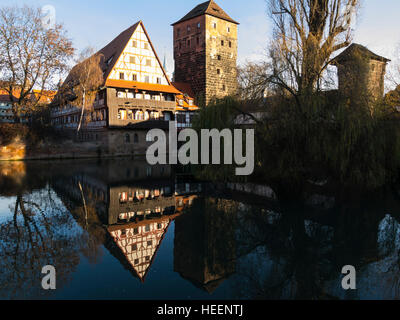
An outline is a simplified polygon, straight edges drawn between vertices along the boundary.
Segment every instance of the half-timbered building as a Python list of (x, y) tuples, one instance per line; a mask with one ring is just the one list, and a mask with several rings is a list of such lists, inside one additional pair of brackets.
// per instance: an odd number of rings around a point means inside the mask
[[(124, 153), (135, 154), (144, 154), (148, 146), (152, 142), (147, 135), (148, 129), (159, 128), (167, 130), (169, 121), (190, 121), (190, 115), (198, 108), (193, 104), (193, 99), (173, 86), (164, 69), (142, 21), (140, 21), (123, 32), (96, 54), (100, 55), (100, 66), (103, 72), (103, 83), (95, 99), (93, 106), (86, 111), (85, 122), (79, 136), (80, 141), (93, 141), (104, 147), (105, 151), (112, 154)], [(53, 125), (57, 128), (66, 130), (72, 134), (76, 132), (80, 119), (81, 108), (67, 102), (59, 96), (53, 103), (51, 116)], [(61, 88), (65, 88), (73, 80), (73, 69)]]

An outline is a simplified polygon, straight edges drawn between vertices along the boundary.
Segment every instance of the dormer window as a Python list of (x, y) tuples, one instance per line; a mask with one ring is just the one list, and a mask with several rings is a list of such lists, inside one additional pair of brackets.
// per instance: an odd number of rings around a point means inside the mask
[(106, 61), (106, 65), (109, 66), (112, 61), (114, 56), (112, 56)]

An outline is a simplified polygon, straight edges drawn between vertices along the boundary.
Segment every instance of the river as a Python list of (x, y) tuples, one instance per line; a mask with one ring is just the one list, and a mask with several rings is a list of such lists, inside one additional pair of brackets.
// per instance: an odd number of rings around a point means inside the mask
[[(400, 198), (395, 190), (382, 191), (345, 202), (337, 200), (329, 208), (279, 202), (222, 190), (209, 183), (202, 183), (180, 173), (171, 166), (149, 166), (141, 159), (10, 162), (0, 162), (0, 299), (268, 299), (396, 299), (400, 297)], [(342, 267), (350, 264), (356, 268), (357, 290), (343, 290), (342, 285)], [(56, 290), (42, 289), (42, 268), (47, 265), (55, 266), (56, 273)]]

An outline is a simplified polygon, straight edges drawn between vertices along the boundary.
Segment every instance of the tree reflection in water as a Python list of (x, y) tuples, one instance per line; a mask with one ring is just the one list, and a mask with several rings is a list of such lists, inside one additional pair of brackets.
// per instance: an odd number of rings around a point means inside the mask
[(26, 176), (19, 170), (21, 163), (15, 163), (15, 168), (8, 164), (7, 169), (16, 169), (17, 175), (3, 174), (0, 179), (0, 194), (12, 197), (16, 200), (9, 206), (10, 212), (0, 223), (0, 267), (2, 271), (0, 275), (0, 298), (29, 298), (48, 295), (50, 292), (41, 289), (42, 274), (41, 273), (42, 267), (49, 264), (55, 266), (57, 274), (57, 287), (62, 287), (69, 279), (70, 275), (79, 263), (81, 253), (89, 257), (94, 256), (94, 246), (90, 246), (90, 236), (79, 227), (44, 178), (39, 176)]
[[(30, 164), (17, 163), (0, 166), (0, 195), (12, 201), (6, 214), (0, 212), (0, 298), (37, 298), (51, 294), (41, 289), (41, 268), (50, 263), (57, 268), (57, 289), (69, 283), (83, 257), (93, 264), (99, 264), (105, 254), (110, 256), (133, 274), (140, 274), (139, 279), (156, 291), (163, 286), (164, 279), (157, 283), (146, 280), (144, 275), (148, 274), (158, 250), (164, 250), (161, 245), (167, 230), (174, 230), (173, 251), (173, 271), (180, 275), (175, 280), (177, 287), (188, 288), (183, 284), (188, 281), (208, 296), (245, 299), (400, 299), (400, 276), (399, 257), (400, 247), (399, 200), (396, 192), (384, 190), (350, 199), (336, 196), (335, 205), (329, 209), (306, 205), (299, 201), (268, 204), (262, 199), (240, 197), (236, 194), (209, 192), (193, 195), (190, 184), (184, 183), (179, 187), (172, 172), (166, 168), (152, 168), (153, 177), (147, 177), (148, 170), (138, 167), (131, 170), (136, 177), (128, 177), (126, 168), (133, 163), (120, 161), (111, 163)], [(341, 268), (348, 264), (356, 266), (358, 291), (344, 291), (341, 287)], [(165, 227), (174, 224), (174, 229)]]

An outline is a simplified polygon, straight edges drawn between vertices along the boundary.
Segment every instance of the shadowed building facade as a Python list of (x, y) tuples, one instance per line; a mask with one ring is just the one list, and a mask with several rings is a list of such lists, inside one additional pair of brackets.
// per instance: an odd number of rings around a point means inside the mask
[(208, 1), (199, 5), (178, 21), (173, 24), (174, 51), (175, 67), (174, 81), (178, 83), (185, 83), (189, 84), (198, 102), (203, 102), (207, 104), (212, 98), (221, 98), (228, 95), (234, 95), (237, 91), (237, 61), (238, 39), (237, 32), (239, 23), (234, 20), (213, 1)]

